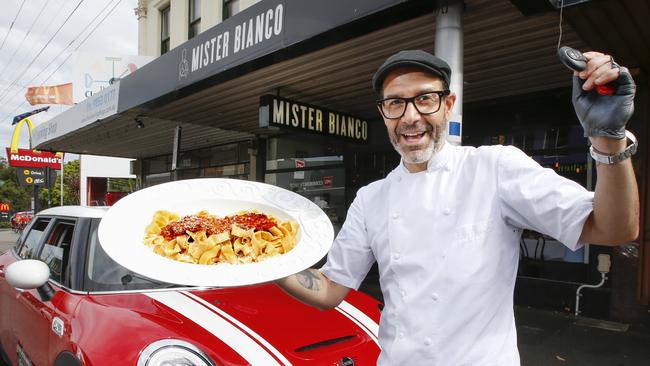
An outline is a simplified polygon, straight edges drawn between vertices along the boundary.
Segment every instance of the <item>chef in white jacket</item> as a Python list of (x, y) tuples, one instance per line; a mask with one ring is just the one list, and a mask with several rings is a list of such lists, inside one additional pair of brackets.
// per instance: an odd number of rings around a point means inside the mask
[[(377, 107), (383, 118), (391, 142), (401, 157), (401, 162), (387, 177), (360, 188), (322, 269), (309, 269), (275, 282), (285, 291), (306, 303), (325, 310), (337, 306), (351, 289), (357, 289), (374, 262), (378, 263), (381, 287), (385, 303), (379, 327), (380, 365), (519, 365), (513, 306), (513, 295), (519, 256), (519, 241), (523, 228), (550, 235), (574, 251), (586, 243), (617, 245), (634, 239), (638, 236), (639, 214), (638, 192), (630, 157), (636, 149), (636, 140), (624, 127), (632, 113), (635, 86), (627, 70), (615, 64), (610, 56), (595, 52), (584, 53), (588, 59), (587, 70), (574, 75), (574, 107), (591, 143), (598, 176), (595, 192), (590, 192), (574, 182), (543, 168), (517, 148), (509, 146), (453, 146), (445, 142), (448, 121), (456, 98), (449, 88), (451, 70), (444, 60), (421, 50), (401, 51), (387, 59), (373, 77), (373, 86), (379, 97)], [(608, 83), (616, 85), (616, 95), (602, 96), (594, 88)]]

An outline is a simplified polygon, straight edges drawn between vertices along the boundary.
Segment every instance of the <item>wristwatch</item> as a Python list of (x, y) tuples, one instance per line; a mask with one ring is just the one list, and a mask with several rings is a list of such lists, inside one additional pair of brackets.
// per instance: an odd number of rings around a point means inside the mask
[(595, 161), (605, 164), (614, 164), (629, 158), (637, 152), (638, 143), (636, 138), (630, 131), (626, 130), (625, 133), (626, 137), (630, 140), (631, 144), (630, 144), (621, 152), (614, 154), (610, 155), (601, 153), (594, 149), (593, 144), (590, 148), (590, 154)]

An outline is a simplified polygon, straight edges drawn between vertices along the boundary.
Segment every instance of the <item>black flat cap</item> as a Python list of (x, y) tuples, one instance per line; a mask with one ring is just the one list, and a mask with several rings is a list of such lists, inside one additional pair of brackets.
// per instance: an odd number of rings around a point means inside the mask
[(451, 70), (449, 65), (442, 59), (422, 50), (403, 50), (391, 56), (381, 65), (372, 78), (372, 84), (375, 91), (380, 95), (385, 77), (393, 70), (400, 67), (418, 67), (430, 72), (441, 77), (447, 88), (450, 84)]

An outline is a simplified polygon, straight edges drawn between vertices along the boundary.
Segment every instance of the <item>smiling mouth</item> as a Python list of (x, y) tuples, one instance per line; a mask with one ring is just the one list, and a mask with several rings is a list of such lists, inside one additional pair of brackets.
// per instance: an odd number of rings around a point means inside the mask
[(426, 131), (424, 132), (417, 132), (401, 133), (400, 135), (405, 142), (410, 143), (417, 143), (421, 141), (424, 137), (426, 133)]

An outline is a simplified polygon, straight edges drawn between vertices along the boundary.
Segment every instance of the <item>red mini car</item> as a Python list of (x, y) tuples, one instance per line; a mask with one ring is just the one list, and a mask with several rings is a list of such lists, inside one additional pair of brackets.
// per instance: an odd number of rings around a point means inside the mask
[(142, 277), (117, 264), (106, 255), (98, 241), (97, 227), (107, 208), (73, 207), (50, 208), (39, 213), (24, 231), (14, 248), (0, 256), (0, 349), (3, 362), (13, 365), (113, 365), (153, 366), (174, 365), (374, 365), (379, 354), (377, 335), (380, 312), (378, 301), (364, 294), (352, 290), (343, 303), (333, 310), (320, 311), (294, 300), (273, 284), (268, 284), (234, 288), (183, 288)]

